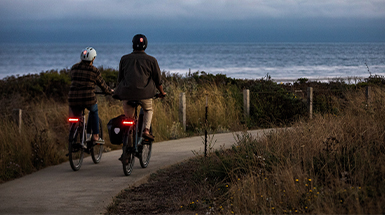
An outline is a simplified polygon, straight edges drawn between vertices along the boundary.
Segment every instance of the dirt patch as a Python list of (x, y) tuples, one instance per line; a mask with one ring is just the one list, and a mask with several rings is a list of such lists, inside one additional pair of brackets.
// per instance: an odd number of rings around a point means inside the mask
[(129, 188), (123, 191), (114, 199), (114, 203), (108, 207), (107, 214), (164, 214), (199, 213), (207, 210), (207, 207), (203, 204), (197, 204), (196, 200), (202, 199), (199, 196), (198, 186), (194, 182), (194, 174), (197, 165), (197, 161), (193, 159), (170, 167), (170, 168), (160, 170), (156, 173), (151, 175), (148, 182), (136, 187)]

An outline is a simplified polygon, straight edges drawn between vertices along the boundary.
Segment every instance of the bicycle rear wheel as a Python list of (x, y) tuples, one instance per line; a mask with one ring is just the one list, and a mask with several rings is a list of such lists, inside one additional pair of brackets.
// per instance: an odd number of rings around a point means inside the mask
[(126, 176), (129, 176), (132, 172), (135, 160), (135, 154), (133, 146), (133, 135), (134, 131), (133, 130), (129, 130), (125, 136), (124, 135), (123, 150), (122, 159), (123, 171)]
[[(142, 143), (139, 147), (139, 151), (140, 155), (139, 158), (140, 164), (142, 168), (146, 168), (148, 165), (150, 160), (152, 147), (152, 141), (142, 141)], [(152, 135), (152, 127), (150, 127), (150, 132)]]
[(75, 171), (78, 171), (81, 167), (83, 161), (84, 155), (84, 150), (82, 146), (81, 146), (83, 131), (82, 133), (82, 128), (81, 124), (72, 124), (70, 131), (69, 142), (68, 148), (69, 152), (69, 160), (71, 168)]
[[(102, 157), (102, 155), (104, 148), (102, 144), (91, 143), (93, 144), (93, 146), (90, 151), (91, 152), (91, 156), (94, 163), (97, 164), (99, 163)], [(102, 123), (100, 117), (99, 120), (99, 137), (103, 139)]]

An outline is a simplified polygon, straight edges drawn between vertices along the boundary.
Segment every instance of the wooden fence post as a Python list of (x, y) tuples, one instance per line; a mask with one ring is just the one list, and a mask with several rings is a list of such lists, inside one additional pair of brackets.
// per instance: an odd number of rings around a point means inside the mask
[(208, 125), (208, 94), (206, 94), (206, 99), (205, 114), (205, 145), (204, 156), (207, 157), (207, 143), (208, 133), (207, 129)]
[(13, 112), (13, 116), (14, 120), (16, 123), (18, 127), (19, 133), (21, 133), (22, 125), (22, 109), (14, 109)]
[(250, 94), (249, 89), (244, 89), (243, 92), (243, 99), (244, 113), (245, 121), (250, 115)]
[(183, 130), (186, 131), (186, 98), (185, 93), (181, 92), (183, 93), (180, 93), (179, 100), (180, 104), (179, 105), (179, 120), (182, 126), (183, 126)]
[(366, 92), (365, 93), (367, 105), (367, 109), (370, 109), (371, 98), (370, 93), (370, 86), (366, 86)]
[(312, 87), (308, 87), (307, 90), (307, 99), (308, 107), (309, 119), (312, 119), (313, 107), (313, 89)]

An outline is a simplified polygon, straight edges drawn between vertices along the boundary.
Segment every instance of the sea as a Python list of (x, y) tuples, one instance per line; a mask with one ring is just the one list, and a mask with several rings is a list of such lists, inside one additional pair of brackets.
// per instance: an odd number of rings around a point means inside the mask
[[(158, 61), (161, 70), (166, 72), (175, 73), (185, 76), (194, 72), (214, 74), (223, 74), (228, 77), (240, 79), (260, 79), (269, 77), (277, 82), (295, 80), (302, 78), (323, 81), (333, 79), (367, 78), (371, 75), (385, 76), (385, 43), (149, 43), (146, 53), (155, 57)], [(34, 74), (52, 70), (59, 70), (69, 68), (79, 61), (81, 51), (86, 47), (91, 46), (95, 48), (98, 53), (94, 63), (95, 67), (118, 69), (121, 56), (132, 52), (131, 43), (44, 43), (34, 44), (20, 43), (6, 44), (2, 43), (0, 47), (0, 80), (10, 76), (22, 76), (28, 74)]]

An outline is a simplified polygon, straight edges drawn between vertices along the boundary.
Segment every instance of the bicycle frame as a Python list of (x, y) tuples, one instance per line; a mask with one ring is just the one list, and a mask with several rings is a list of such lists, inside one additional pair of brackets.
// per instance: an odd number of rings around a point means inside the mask
[[(83, 153), (85, 152), (91, 155), (91, 157), (94, 163), (97, 164), (100, 162), (102, 156), (103, 150), (103, 144), (97, 144), (92, 141), (88, 141), (86, 136), (89, 132), (91, 135), (91, 131), (87, 131), (88, 126), (87, 124), (85, 110), (83, 109), (80, 117), (70, 117), (68, 120), (71, 124), (69, 139), (69, 152), (68, 154), (70, 162), (71, 167), (74, 171), (78, 171), (81, 167), (84, 158)], [(99, 135), (102, 139), (103, 133), (102, 131), (100, 117), (99, 120)], [(79, 134), (81, 137), (78, 138)]]
[[(87, 134), (91, 134), (91, 127), (88, 127), (89, 120), (86, 121), (86, 116), (85, 111), (86, 107), (82, 107), (84, 108), (80, 111), (80, 116), (73, 117), (69, 117), (68, 121), (70, 122), (70, 130), (68, 150), (68, 154), (71, 168), (75, 171), (78, 171), (81, 167), (84, 157), (83, 153), (85, 152), (91, 155), (91, 157), (94, 163), (97, 164), (100, 162), (102, 156), (104, 143), (99, 143), (101, 142), (96, 143), (93, 141), (87, 141)], [(103, 138), (102, 124), (100, 118), (98, 118), (99, 124), (96, 126), (99, 126), (99, 138)], [(95, 92), (95, 94), (105, 94), (103, 93)], [(78, 135), (82, 135), (80, 136), (78, 140)], [(79, 129), (82, 129), (81, 133)]]
[[(137, 114), (137, 108), (139, 107), (135, 107), (134, 119), (130, 119), (122, 120), (124, 121), (122, 123), (124, 127), (128, 127), (125, 135), (129, 135), (128, 134), (134, 127), (132, 126), (135, 126), (135, 132), (133, 136), (133, 146), (136, 154), (138, 151), (138, 145), (142, 143), (143, 138), (141, 137), (142, 131), (141, 131), (142, 129), (138, 127), (143, 125), (140, 125)], [(143, 111), (141, 108), (140, 113), (140, 115), (143, 115)], [(128, 144), (124, 142), (123, 144)]]
[[(136, 103), (132, 105), (135, 109), (134, 114), (134, 119), (127, 119), (123, 120), (123, 124), (125, 128), (123, 140), (123, 146), (122, 148), (123, 152), (120, 160), (122, 161), (123, 167), (123, 171), (126, 176), (129, 176), (132, 172), (135, 161), (135, 157), (139, 158), (140, 165), (144, 168), (148, 167), (149, 160), (151, 156), (151, 151), (152, 143), (145, 140), (142, 136), (143, 114), (142, 108), (138, 117), (138, 107)], [(143, 150), (146, 152), (143, 154)]]
[[(143, 124), (143, 120), (139, 123), (138, 124), (140, 117), (144, 115), (144, 112), (142, 108), (140, 109), (139, 116), (138, 115), (138, 106), (142, 104), (135, 102), (134, 101), (133, 106), (135, 110), (134, 113), (134, 119), (131, 119), (131, 121), (128, 119), (123, 121), (123, 126), (129, 126), (129, 127), (126, 132), (130, 132), (128, 131), (132, 130), (132, 126), (135, 126), (135, 133), (133, 138), (134, 140), (133, 144), (134, 144), (135, 153), (138, 153), (138, 145), (142, 143), (143, 139), (142, 136), (143, 128), (142, 130)], [(159, 94), (154, 95), (154, 99), (159, 98), (160, 98)], [(125, 146), (125, 144), (127, 143), (123, 142), (123, 146)], [(127, 135), (128, 135), (128, 133), (124, 134)]]
[[(146, 168), (149, 163), (151, 155), (152, 143), (153, 140), (150, 140), (142, 137), (142, 132), (144, 113), (143, 109), (141, 108), (138, 116), (138, 106), (142, 104), (137, 101), (130, 101), (132, 102), (126, 103), (134, 108), (134, 115), (133, 119), (127, 119), (123, 120), (123, 128), (125, 128), (123, 139), (122, 155), (120, 159), (118, 159), (122, 161), (124, 174), (128, 177), (132, 172), (135, 161), (136, 156), (139, 160), (140, 164), (142, 168)], [(152, 131), (152, 126), (150, 126), (150, 134)], [(157, 94), (154, 98), (158, 98)], [(130, 145), (132, 141), (132, 146)]]
[[(71, 123), (71, 127), (74, 125), (72, 124), (82, 123), (82, 139), (81, 143), (82, 145), (86, 144), (86, 140), (84, 139), (86, 130), (86, 123), (84, 110), (83, 109), (82, 114), (80, 117), (71, 117), (67, 120)], [(79, 129), (79, 125), (78, 128), (76, 129)], [(76, 130), (75, 132), (77, 132)], [(70, 141), (72, 141), (71, 139)]]
[[(87, 135), (84, 134), (88, 131), (86, 131), (86, 126), (88, 126), (86, 120), (85, 113), (85, 109), (83, 109), (81, 113), (81, 116), (79, 117), (69, 117), (68, 121), (71, 123), (71, 127), (72, 125), (72, 123), (76, 123), (83, 122), (83, 129), (82, 136), (82, 140), (81, 144), (86, 144), (86, 140), (83, 138)], [(103, 92), (95, 92), (95, 94), (100, 94), (98, 95), (106, 94)]]

